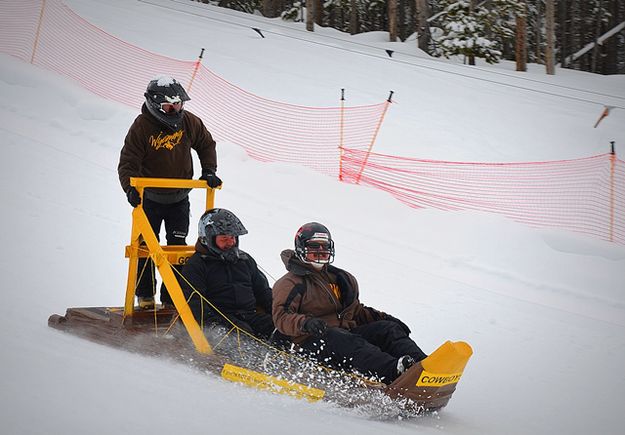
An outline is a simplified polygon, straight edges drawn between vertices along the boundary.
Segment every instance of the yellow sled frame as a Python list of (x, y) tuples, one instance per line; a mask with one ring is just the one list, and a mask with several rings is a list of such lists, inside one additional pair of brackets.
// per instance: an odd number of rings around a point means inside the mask
[[(128, 276), (124, 308), (124, 317), (131, 317), (134, 312), (134, 302), (138, 263), (139, 258), (148, 257), (152, 259), (159, 272), (177, 311), (197, 351), (203, 354), (213, 354), (212, 349), (186, 302), (184, 295), (172, 268), (172, 264), (182, 265), (195, 251), (194, 246), (161, 246), (149, 222), (141, 203), (132, 211), (132, 228), (130, 245), (126, 247), (126, 256), (129, 260)], [(215, 189), (209, 187), (204, 180), (167, 179), (153, 178), (133, 178), (130, 181), (131, 186), (135, 187), (143, 199), (144, 189), (149, 187), (162, 188), (183, 188), (190, 189), (197, 188), (206, 189), (206, 210), (213, 208), (214, 204)]]
[[(134, 313), (134, 301), (138, 270), (138, 258), (151, 258), (156, 266), (178, 313), (197, 351), (203, 354), (214, 354), (212, 349), (189, 307), (173, 270), (172, 264), (183, 265), (195, 251), (195, 246), (161, 246), (149, 222), (141, 203), (132, 211), (132, 228), (130, 245), (126, 246), (126, 256), (129, 260), (128, 276), (124, 308), (124, 318), (132, 317)], [(278, 379), (268, 375), (226, 363), (221, 372), (223, 379), (241, 383), (254, 388), (267, 390), (313, 401), (317, 401), (324, 397), (325, 391), (293, 382)], [(209, 187), (204, 180), (167, 179), (153, 178), (136, 178), (132, 177), (129, 184), (135, 187), (143, 199), (145, 188), (199, 188), (206, 189), (206, 201), (205, 210), (213, 209), (215, 189)]]

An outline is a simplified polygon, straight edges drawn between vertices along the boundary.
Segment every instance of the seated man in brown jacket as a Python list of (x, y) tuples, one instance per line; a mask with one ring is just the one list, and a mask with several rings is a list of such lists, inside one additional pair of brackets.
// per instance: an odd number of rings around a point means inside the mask
[(346, 271), (330, 265), (334, 257), (334, 243), (327, 228), (321, 224), (312, 222), (304, 225), (298, 230), (295, 239), (295, 250), (284, 250), (281, 255), (288, 272), (276, 282), (273, 288), (272, 316), (276, 328), (319, 361), (341, 368), (355, 369), (364, 374), (376, 376), (383, 382), (389, 384), (398, 377), (409, 367), (427, 356), (409, 336), (410, 330), (403, 322), (390, 315), (366, 306), (359, 301), (358, 285), (355, 277)]

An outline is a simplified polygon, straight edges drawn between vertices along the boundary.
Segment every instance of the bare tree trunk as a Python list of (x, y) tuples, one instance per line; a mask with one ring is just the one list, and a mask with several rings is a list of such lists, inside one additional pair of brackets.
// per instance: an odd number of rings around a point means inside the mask
[(526, 41), (527, 27), (527, 5), (526, 1), (523, 1), (523, 13), (516, 17), (516, 45), (515, 49), (516, 67), (516, 71), (520, 71), (524, 72), (527, 71), (527, 45)]
[(546, 68), (546, 73), (549, 75), (555, 75), (555, 61), (554, 57), (555, 47), (555, 15), (554, 0), (546, 0), (546, 9), (545, 11), (546, 19), (545, 23), (546, 33), (545, 64)]
[(397, 0), (388, 0), (387, 3), (388, 22), (389, 38), (390, 42), (396, 42), (397, 38)]
[(359, 31), (359, 23), (357, 5), (357, 0), (350, 0), (350, 21), (349, 25), (350, 33), (351, 34), (353, 35), (358, 33)]
[(427, 20), (429, 17), (428, 0), (416, 0), (415, 4), (416, 6), (416, 14), (417, 34), (418, 48), (424, 51), (424, 52), (428, 52), (431, 37), (429, 24)]
[[(472, 15), (474, 12), (477, 4), (477, 0), (470, 0), (470, 14)], [(471, 65), (475, 65), (475, 56), (473, 55), (469, 55), (468, 58), (468, 64)]]
[(398, 0), (398, 37), (401, 41), (405, 40), (406, 36), (406, 8), (407, 10), (406, 1), (408, 0)]
[[(616, 36), (611, 38), (604, 44), (606, 51), (605, 65), (602, 71), (603, 74), (615, 74), (624, 72), (619, 70), (619, 45), (621, 49), (620, 55), (621, 59), (625, 53), (625, 45), (623, 42), (619, 42)], [(623, 12), (625, 12), (625, 5), (621, 2), (613, 1), (608, 10), (610, 11), (611, 17), (608, 28), (611, 28), (624, 21), (625, 19)], [(621, 68), (623, 64), (621, 61)]]
[(263, 0), (262, 3), (262, 12), (264, 17), (272, 18), (276, 17), (275, 16), (274, 0)]
[(311, 32), (314, 31), (314, 17), (313, 13), (314, 5), (313, 7), (314, 0), (306, 0), (306, 30)]
[(603, 16), (602, 12), (603, 8), (603, 1), (599, 0), (598, 8), (600, 12), (597, 14), (596, 21), (595, 36), (594, 40), (595, 44), (593, 50), (592, 55), (591, 72), (595, 73), (597, 72), (597, 68), (599, 52), (599, 48), (598, 39), (600, 35), (601, 31), (601, 23)]
[(567, 0), (559, 0), (559, 24), (560, 36), (559, 40), (560, 46), (559, 55), (562, 69), (563, 68), (567, 67), (566, 62), (566, 58), (568, 51), (568, 34), (566, 18), (567, 16)]
[(536, 63), (541, 63), (543, 59), (542, 52), (542, 22), (541, 18), (542, 16), (542, 12), (541, 7), (542, 1), (536, 1), (536, 25), (534, 30), (535, 38), (535, 57)]
[(313, 12), (314, 16), (314, 21), (317, 25), (322, 26), (323, 24), (323, 0), (314, 0), (314, 8)]

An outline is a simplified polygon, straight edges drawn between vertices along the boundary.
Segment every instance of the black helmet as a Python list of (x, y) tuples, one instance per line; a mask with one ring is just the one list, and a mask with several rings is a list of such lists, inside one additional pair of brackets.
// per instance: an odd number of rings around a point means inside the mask
[[(247, 230), (237, 216), (229, 210), (221, 208), (214, 208), (205, 212), (199, 220), (198, 229), (199, 242), (204, 246), (212, 253), (226, 260), (233, 261), (239, 258), (238, 241), (239, 236), (247, 234)], [(215, 245), (215, 237), (219, 235), (230, 235), (236, 237), (236, 246), (224, 252)]]
[[(328, 264), (333, 262), (335, 253), (334, 244), (329, 230), (322, 224), (315, 222), (311, 222), (303, 225), (297, 232), (295, 236), (295, 251), (298, 258), (305, 263), (315, 265), (321, 265)], [(316, 254), (315, 260), (309, 260), (306, 256), (310, 253)]]
[(160, 76), (150, 81), (144, 95), (146, 99), (146, 106), (149, 112), (158, 120), (162, 123), (173, 129), (178, 128), (183, 116), (183, 111), (184, 102), (190, 100), (190, 98), (180, 83), (169, 76)]

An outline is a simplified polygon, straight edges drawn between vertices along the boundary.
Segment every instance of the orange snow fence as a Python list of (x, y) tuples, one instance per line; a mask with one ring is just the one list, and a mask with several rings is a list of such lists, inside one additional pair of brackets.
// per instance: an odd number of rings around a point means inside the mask
[(226, 81), (196, 61), (177, 60), (143, 50), (105, 32), (85, 20), (57, 0), (23, 0), (11, 2), (0, 2), (0, 52), (10, 55), (70, 78), (97, 95), (138, 109), (144, 101), (143, 93), (147, 84), (154, 76), (165, 73), (175, 77), (192, 91), (189, 109), (200, 116), (218, 142), (227, 141), (243, 147), (250, 156), (261, 161), (299, 164), (346, 182), (366, 185), (386, 191), (402, 202), (414, 208), (433, 208), (450, 211), (471, 210), (496, 213), (535, 227), (565, 229), (625, 245), (625, 164), (612, 153), (574, 160), (522, 163), (475, 163), (434, 161), (369, 153), (390, 102), (386, 101), (367, 106), (311, 107), (292, 105), (256, 96)]
[[(436, 161), (401, 157), (371, 153), (368, 157), (367, 164), (360, 178), (360, 183), (386, 191), (402, 202), (414, 208), (432, 208), (449, 211), (470, 210), (502, 214), (513, 220), (537, 227), (566, 229), (625, 245), (625, 162), (617, 159), (613, 153), (572, 160), (520, 163), (475, 163)], [(362, 151), (345, 149), (343, 163), (343, 181), (355, 181), (365, 155)]]

